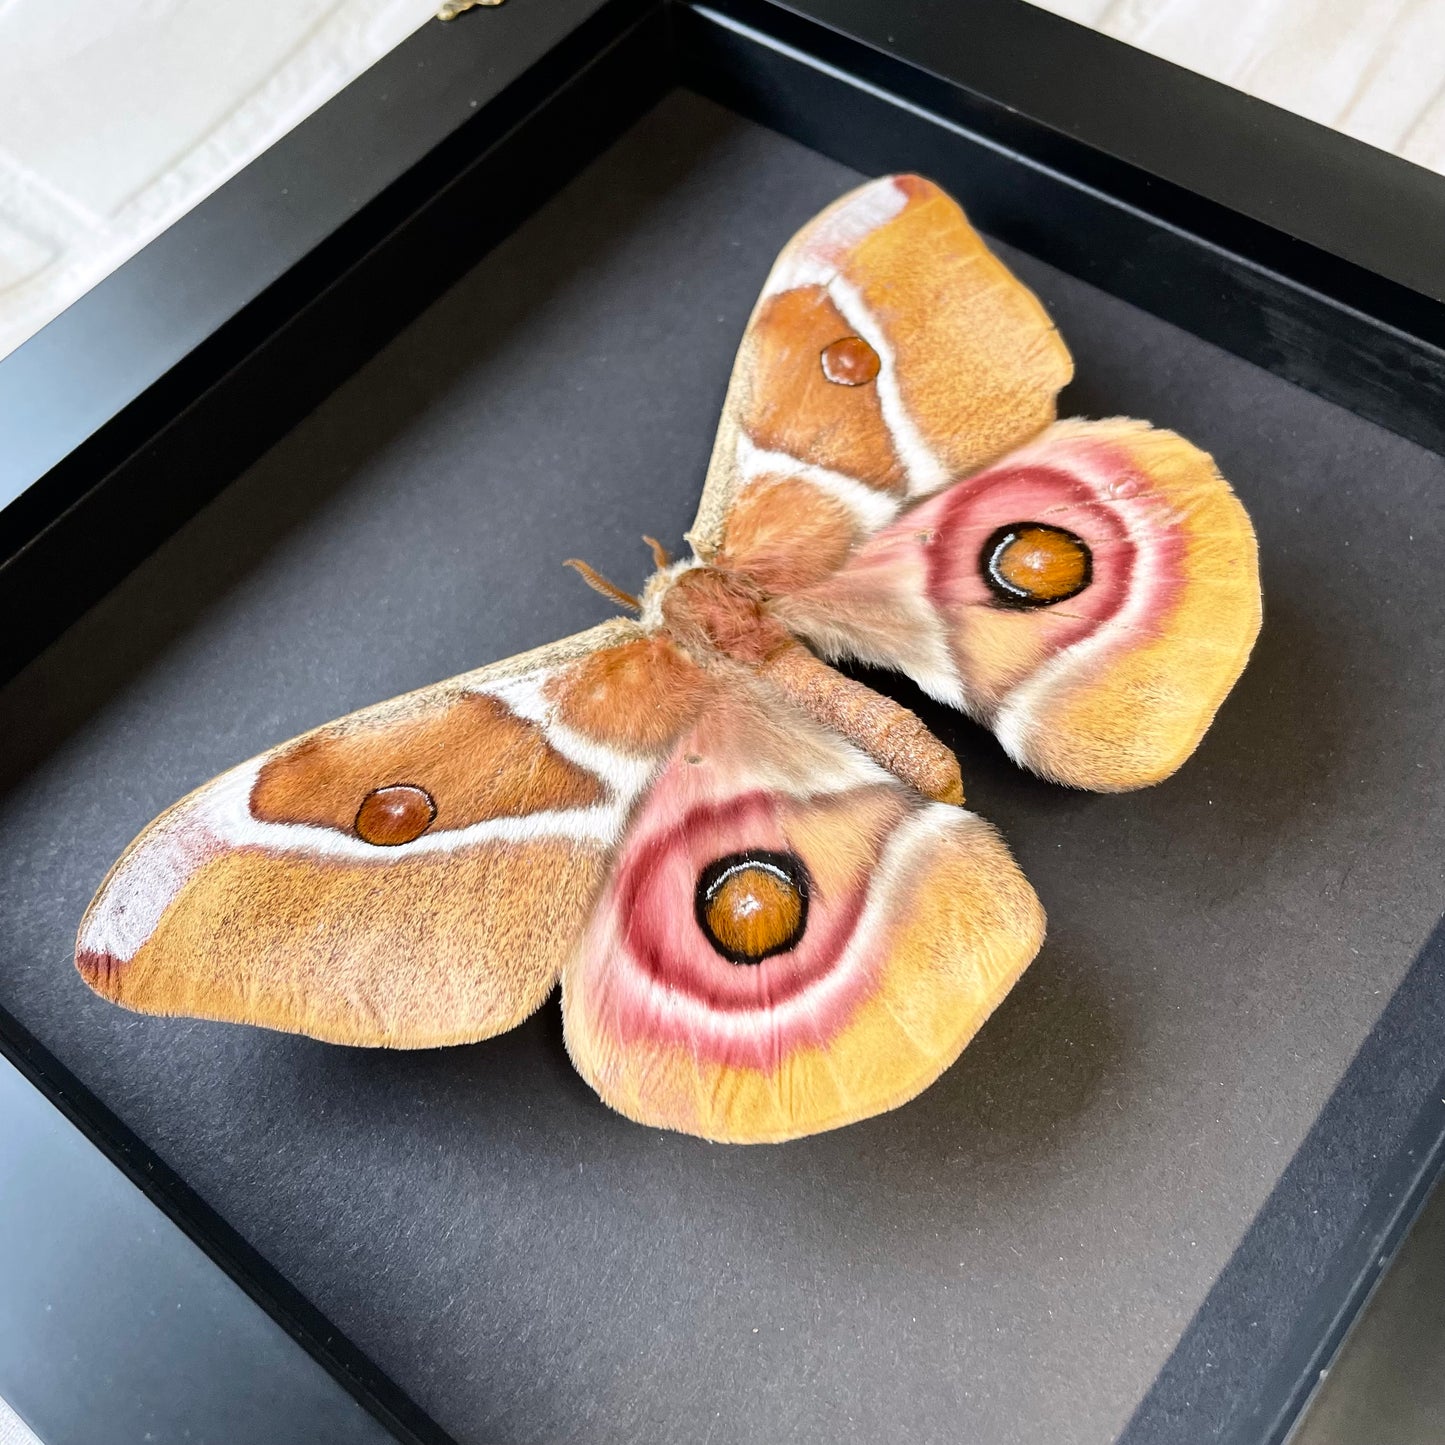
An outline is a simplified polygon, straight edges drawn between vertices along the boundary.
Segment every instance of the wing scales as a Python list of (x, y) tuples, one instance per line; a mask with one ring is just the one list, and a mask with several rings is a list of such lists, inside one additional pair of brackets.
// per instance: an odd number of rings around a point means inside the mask
[[(579, 947), (563, 972), (563, 999), (568, 1047), (575, 1064), (608, 1104), (641, 1122), (731, 1142), (775, 1141), (832, 1128), (890, 1109), (924, 1089), (950, 1064), (1031, 960), (1043, 940), (1043, 911), (994, 830), (961, 807), (928, 803), (847, 744), (739, 677), (698, 717), (639, 811)], [(800, 859), (810, 883), (806, 930), (789, 951), (750, 964), (729, 960), (710, 942), (695, 908), (699, 875), (713, 860), (751, 853)]]
[[(643, 1122), (737, 1143), (791, 1138), (865, 1118), (912, 1098), (950, 1064), (1040, 948), (1045, 920), (1037, 899), (993, 830), (964, 809), (926, 800), (738, 663), (687, 654), (649, 623), (616, 622), (340, 720), (224, 774), (155, 820), (112, 869), (82, 923), (76, 964), (94, 989), (128, 1007), (261, 1024), (346, 1043), (422, 1047), (481, 1038), (519, 1023), (562, 978), (567, 1043), (575, 1064), (608, 1104)], [(1049, 424), (1073, 364), (1039, 301), (993, 256), (949, 197), (916, 176), (864, 185), (807, 225), (779, 256), (742, 341), (691, 540), (701, 562), (748, 575), (769, 612), (823, 655), (889, 665), (990, 724), (1018, 761), (1065, 782), (1108, 789), (1154, 781), (1187, 757), (1243, 665), (1260, 620), (1253, 530), (1208, 458), (1178, 438), (1131, 422)], [(1001, 526), (1060, 528), (1088, 551), (1093, 571), (1047, 606), (1008, 605), (985, 575), (985, 552)]]
[[(627, 818), (696, 704), (701, 672), (663, 640), (646, 637), (634, 623), (614, 622), (541, 650), (351, 715), (231, 770), (163, 814), (125, 853), (99, 891), (81, 926), (76, 962), (91, 987), (129, 1007), (262, 1024), (344, 1043), (423, 1047), (478, 1038), (512, 1027), (544, 1001), (581, 929)], [(422, 790), (434, 801), (434, 822), (419, 835), (395, 846), (377, 846), (360, 836), (354, 822), (368, 794), (400, 785)]]

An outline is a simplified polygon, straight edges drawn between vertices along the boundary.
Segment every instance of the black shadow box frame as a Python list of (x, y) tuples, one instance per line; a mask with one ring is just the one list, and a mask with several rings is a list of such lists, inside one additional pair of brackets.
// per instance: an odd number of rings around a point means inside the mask
[[(673, 88), (684, 86), (862, 172), (919, 169), (945, 183), (991, 235), (1437, 453), (1445, 449), (1445, 180), (1013, 0), (887, 6), (872, 0), (547, 0), (509, 0), (505, 6), (425, 28), (0, 364), (0, 668), (11, 677), (432, 301)], [(1281, 1442), (1445, 1162), (1444, 937), (1437, 931), (1399, 987), (1120, 1438), (1126, 1442)], [(0, 1012), (3, 1051), (403, 1439), (441, 1441), (445, 1435), (9, 1013)]]

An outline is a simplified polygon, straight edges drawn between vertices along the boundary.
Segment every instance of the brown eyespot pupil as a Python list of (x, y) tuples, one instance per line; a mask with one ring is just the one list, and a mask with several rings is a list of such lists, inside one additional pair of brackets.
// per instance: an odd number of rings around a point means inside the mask
[(426, 791), (413, 785), (402, 784), (384, 787), (367, 794), (360, 805), (354, 825), (356, 834), (365, 842), (379, 846), (396, 846), (413, 841), (427, 830), (436, 817), (436, 804)]
[(1069, 599), (1085, 589), (1091, 581), (1092, 565), (1090, 550), (1081, 538), (1062, 528), (1034, 522), (1020, 522), (1000, 528), (986, 541), (981, 557), (983, 576), (1000, 601), (1011, 607), (1042, 607)]
[(878, 375), (881, 363), (877, 353), (862, 337), (852, 335), (834, 341), (823, 349), (820, 356), (823, 372), (829, 382), (846, 386), (860, 386), (872, 382)]
[(795, 947), (805, 931), (808, 905), (808, 877), (801, 860), (792, 854), (754, 850), (718, 859), (702, 871), (698, 881), (695, 902), (696, 917), (703, 934), (723, 957), (736, 964), (752, 964)]

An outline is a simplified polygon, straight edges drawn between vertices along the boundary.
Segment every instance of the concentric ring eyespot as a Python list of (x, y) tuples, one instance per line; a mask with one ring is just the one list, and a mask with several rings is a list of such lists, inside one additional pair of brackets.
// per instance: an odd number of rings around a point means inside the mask
[(1033, 608), (1049, 606), (1070, 599), (1088, 587), (1092, 579), (1092, 555), (1086, 542), (1071, 531), (1044, 523), (1023, 520), (1000, 527), (989, 536), (980, 554), (980, 567), (985, 581), (1002, 605), (1018, 608)]
[(806, 931), (810, 889), (809, 875), (803, 861), (794, 853), (763, 850), (749, 850), (721, 857), (705, 867), (699, 875), (695, 892), (695, 915), (700, 930), (717, 953), (733, 964), (756, 965), (768, 957), (794, 949)]
[(436, 802), (426, 790), (411, 784), (396, 784), (376, 789), (366, 795), (359, 806), (353, 829), (362, 840), (375, 846), (390, 847), (412, 842), (430, 827), (437, 814)]

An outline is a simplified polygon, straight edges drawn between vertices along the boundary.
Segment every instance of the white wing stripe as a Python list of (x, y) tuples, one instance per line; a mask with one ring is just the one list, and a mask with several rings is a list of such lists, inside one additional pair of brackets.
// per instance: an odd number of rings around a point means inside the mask
[(738, 430), (737, 463), (744, 484), (762, 476), (775, 475), (802, 479), (849, 508), (866, 531), (877, 531), (895, 519), (900, 508), (897, 500), (848, 475), (805, 462), (782, 452), (760, 448), (744, 432)]
[(880, 370), (875, 383), (883, 419), (891, 439), (894, 451), (904, 466), (910, 496), (920, 496), (938, 490), (952, 479), (949, 470), (928, 445), (905, 407), (898, 383), (895, 357), (891, 345), (856, 288), (836, 274), (827, 286), (830, 297), (852, 329), (873, 347), (880, 359)]
[(661, 766), (659, 760), (634, 757), (595, 742), (553, 720), (554, 707), (542, 691), (550, 671), (486, 684), (468, 690), (497, 697), (519, 717), (536, 724), (560, 755), (597, 777), (609, 791), (609, 801), (589, 807), (540, 811), (521, 816), (491, 818), (462, 828), (429, 832), (408, 843), (380, 848), (342, 830), (320, 825), (263, 821), (252, 815), (251, 798), (259, 772), (273, 754), (264, 755), (229, 770), (150, 829), (123, 862), (106, 893), (106, 905), (87, 920), (80, 947), (125, 961), (131, 959), (153, 932), (166, 908), (204, 863), (230, 849), (247, 848), (381, 866), (403, 859), (445, 855), (489, 844), (518, 844), (551, 839), (611, 846), (620, 836), (636, 799)]
[(544, 687), (549, 678), (548, 674), (531, 674), (479, 687), (473, 690), (501, 700), (516, 716), (539, 726), (548, 742), (564, 758), (597, 777), (617, 799), (629, 807), (636, 795), (653, 777), (658, 765), (656, 760), (628, 754), (599, 743), (555, 721), (555, 706), (545, 695)]

